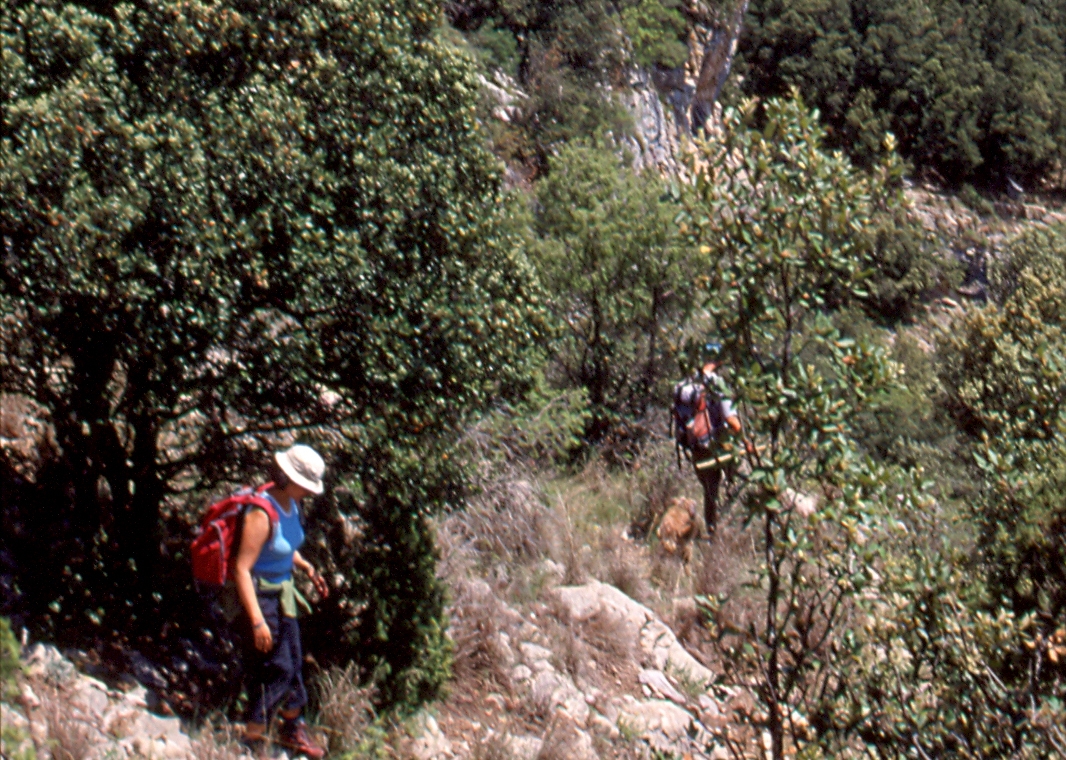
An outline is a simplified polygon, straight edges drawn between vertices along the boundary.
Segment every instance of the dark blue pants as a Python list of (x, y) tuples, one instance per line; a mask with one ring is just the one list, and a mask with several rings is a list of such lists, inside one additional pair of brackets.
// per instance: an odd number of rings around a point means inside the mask
[(723, 471), (719, 468), (710, 468), (702, 470), (695, 470), (702, 487), (704, 496), (704, 513), (707, 533), (710, 537), (715, 533), (718, 519), (718, 493)]
[(249, 701), (247, 721), (265, 725), (274, 711), (280, 705), (283, 710), (294, 710), (304, 707), (308, 700), (302, 673), (303, 655), (297, 619), (280, 616), (279, 596), (256, 592), (261, 611), (273, 638), (274, 646), (268, 654), (255, 649), (251, 624), (245, 615), (246, 669)]

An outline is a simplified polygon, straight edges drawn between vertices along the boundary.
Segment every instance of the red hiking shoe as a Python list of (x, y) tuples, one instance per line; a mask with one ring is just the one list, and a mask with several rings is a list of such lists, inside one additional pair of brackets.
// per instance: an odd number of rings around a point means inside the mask
[(296, 754), (303, 755), (312, 760), (321, 760), (325, 754), (325, 750), (313, 742), (307, 731), (305, 721), (284, 721), (278, 735), (276, 743)]

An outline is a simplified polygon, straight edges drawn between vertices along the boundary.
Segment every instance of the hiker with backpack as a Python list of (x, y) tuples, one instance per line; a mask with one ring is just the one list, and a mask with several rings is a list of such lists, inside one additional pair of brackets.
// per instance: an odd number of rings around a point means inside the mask
[(300, 500), (323, 492), (325, 462), (311, 447), (298, 444), (275, 454), (271, 483), (255, 491), (243, 508), (243, 520), (233, 565), (233, 579), (242, 610), (242, 636), (246, 644), (245, 667), (250, 702), (243, 742), (260, 753), (265, 747), (265, 736), (272, 713), (280, 707), (281, 725), (276, 743), (314, 760), (324, 757), (325, 751), (311, 740), (300, 712), (308, 701), (302, 673), (303, 656), (297, 617), (299, 607), (311, 610), (293, 584), (293, 568), (306, 573), (320, 597), (327, 597), (330, 589), (325, 579), (298, 551), (305, 537), (301, 521)]
[[(723, 473), (735, 466), (736, 460), (732, 438), (742, 435), (743, 430), (739, 416), (733, 406), (728, 389), (718, 372), (720, 365), (718, 358), (721, 344), (711, 343), (705, 349), (709, 359), (698, 372), (675, 385), (672, 421), (680, 468), (682, 452), (692, 462), (704, 494), (704, 513), (707, 537), (712, 538), (716, 530), (718, 513), (718, 493)], [(752, 442), (746, 437), (743, 441), (744, 449), (750, 455), (756, 452)]]

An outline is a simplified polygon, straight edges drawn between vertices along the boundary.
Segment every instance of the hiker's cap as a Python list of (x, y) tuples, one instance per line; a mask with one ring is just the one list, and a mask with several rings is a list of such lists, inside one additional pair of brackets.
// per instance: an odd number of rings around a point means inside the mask
[(323, 478), (325, 470), (325, 463), (321, 456), (307, 445), (297, 444), (284, 451), (275, 453), (275, 460), (284, 473), (294, 482), (315, 494), (321, 494), (324, 489)]

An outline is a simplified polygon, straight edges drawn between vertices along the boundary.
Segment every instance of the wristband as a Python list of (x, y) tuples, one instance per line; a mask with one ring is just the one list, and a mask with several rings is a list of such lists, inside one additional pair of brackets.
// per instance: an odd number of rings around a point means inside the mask
[(265, 626), (267, 625), (264, 620), (260, 620), (260, 621), (254, 624), (253, 626), (253, 630), (257, 629), (261, 626)]

